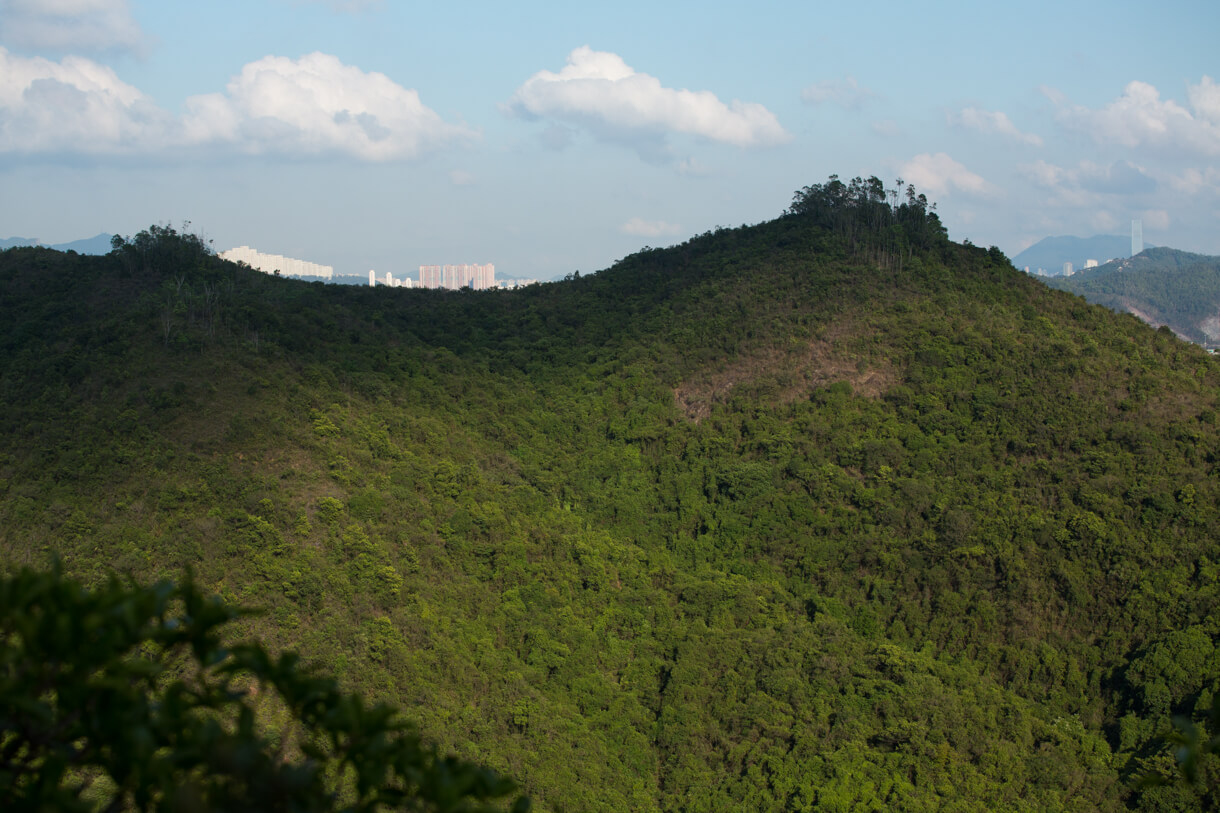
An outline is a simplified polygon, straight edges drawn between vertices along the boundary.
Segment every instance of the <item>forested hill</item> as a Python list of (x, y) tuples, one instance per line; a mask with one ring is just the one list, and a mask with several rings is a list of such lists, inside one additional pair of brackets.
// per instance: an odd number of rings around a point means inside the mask
[(336, 287), (277, 279), (218, 260), (198, 238), (157, 226), (97, 258), (22, 247), (0, 253), (0, 554), (7, 568), (56, 556), (87, 581), (118, 569), (144, 580), (195, 570), (197, 584), (267, 612), (246, 621), (245, 634), (291, 649), (368, 696), (394, 700), (443, 748), (517, 778), (539, 810), (1181, 810), (1216, 804), (1216, 764), (1203, 762), (1203, 785), (1134, 786), (1146, 771), (1173, 775), (1174, 756), (1163, 738), (1174, 714), (1201, 719), (1220, 681), (1220, 536), (1216, 365), (1201, 348), (1046, 286), (1011, 267), (1000, 252), (950, 242), (928, 202), (911, 191), (835, 179), (802, 189), (780, 218), (634, 254), (599, 273), (512, 292), (454, 292)]
[(1113, 261), (1070, 277), (1047, 279), (1047, 285), (1079, 294), (1088, 300), (1121, 312), (1133, 313), (1154, 326), (1165, 325), (1181, 337), (1211, 348), (1220, 347), (1220, 257), (1201, 255), (1165, 248), (1151, 248), (1130, 259)]

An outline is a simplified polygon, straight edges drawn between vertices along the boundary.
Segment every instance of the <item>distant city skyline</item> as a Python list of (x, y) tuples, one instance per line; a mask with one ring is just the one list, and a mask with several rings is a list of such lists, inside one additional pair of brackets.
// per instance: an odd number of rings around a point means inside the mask
[(998, 246), (1012, 257), (1047, 235), (1117, 233), (1138, 218), (1148, 243), (1220, 255), (1220, 87), (1213, 38), (1220, 25), (1220, 5), (1211, 0), (1094, 3), (1063, 0), (972, 7), (888, 2), (866, 5), (777, 2), (749, 7), (721, 2), (555, 7), (548, 4), (421, 5), (370, 0), (217, 0), (211, 3), (86, 0), (0, 2), (0, 235), (34, 235), (55, 244), (100, 232), (132, 234), (153, 224), (185, 222), (216, 245), (268, 247), (357, 277), (374, 268), (402, 277), (434, 257), (494, 257), (501, 276), (549, 279), (599, 270), (644, 247), (673, 244), (705, 231), (775, 218), (797, 189), (833, 175), (904, 179), (935, 202), (952, 239)]
[(445, 265), (419, 265), (419, 287), (430, 289), (442, 288), (452, 290), (458, 290), (467, 286), (475, 290), (487, 290), (495, 287), (495, 264), (447, 264)]

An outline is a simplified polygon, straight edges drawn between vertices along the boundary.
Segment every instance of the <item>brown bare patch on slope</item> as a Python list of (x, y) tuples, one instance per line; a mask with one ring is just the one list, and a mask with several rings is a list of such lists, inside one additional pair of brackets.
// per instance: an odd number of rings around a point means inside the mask
[(827, 336), (784, 349), (771, 347), (738, 358), (717, 369), (706, 369), (696, 372), (674, 389), (675, 399), (680, 409), (691, 419), (697, 421), (709, 415), (713, 404), (725, 402), (733, 389), (745, 385), (773, 384), (776, 403), (789, 403), (809, 397), (814, 390), (838, 381), (847, 381), (856, 395), (879, 397), (899, 380), (898, 373), (890, 363), (862, 357), (848, 347), (851, 330), (828, 331)]

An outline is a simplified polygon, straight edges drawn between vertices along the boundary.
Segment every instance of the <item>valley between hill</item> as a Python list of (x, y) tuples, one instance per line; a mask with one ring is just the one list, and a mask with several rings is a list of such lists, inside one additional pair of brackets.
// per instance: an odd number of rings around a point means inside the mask
[(1220, 258), (1163, 248), (1151, 248), (1130, 259), (1116, 260), (1070, 277), (1047, 279), (1047, 285), (1075, 293), (1090, 301), (1120, 312), (1129, 312), (1155, 327), (1165, 326), (1184, 339), (1214, 350), (1220, 347)]

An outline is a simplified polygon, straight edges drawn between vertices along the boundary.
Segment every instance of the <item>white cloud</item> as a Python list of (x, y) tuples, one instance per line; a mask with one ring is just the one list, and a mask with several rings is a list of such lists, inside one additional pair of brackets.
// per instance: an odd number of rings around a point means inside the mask
[(630, 68), (618, 55), (581, 46), (570, 53), (565, 67), (558, 73), (545, 70), (536, 73), (517, 89), (507, 105), (509, 110), (524, 117), (550, 119), (586, 129), (603, 140), (630, 144), (644, 157), (668, 158), (665, 137), (674, 133), (692, 135), (741, 147), (775, 145), (791, 139), (774, 115), (760, 104), (733, 101), (726, 106), (712, 92), (666, 88), (658, 79)]
[(995, 194), (995, 188), (981, 177), (950, 157), (944, 152), (933, 154), (926, 153), (917, 155), (902, 165), (900, 171), (901, 176), (918, 190), (933, 195), (945, 194), (952, 188), (975, 196), (989, 196)]
[(1065, 174), (1064, 169), (1039, 159), (1032, 164), (1021, 167), (1023, 171), (1040, 186), (1049, 187), (1054, 187), (1060, 184)]
[(1043, 201), (1044, 205), (1062, 207), (1062, 206), (1096, 208), (1100, 205), (1102, 199), (1100, 195), (1085, 190), (1079, 183), (1079, 171), (1068, 169), (1051, 164), (1040, 159), (1032, 164), (1024, 165), (1019, 168), (1022, 173), (1037, 185), (1049, 191), (1049, 197)]
[(620, 231), (624, 234), (647, 237), (671, 236), (680, 233), (681, 226), (663, 221), (647, 221), (638, 217), (634, 217), (620, 226)]
[(1205, 192), (1214, 195), (1220, 194), (1220, 170), (1213, 167), (1186, 169), (1181, 175), (1169, 177), (1169, 182), (1173, 189), (1179, 193), (1191, 196)]
[(1073, 206), (1096, 205), (1107, 195), (1140, 196), (1155, 192), (1159, 182), (1143, 168), (1128, 161), (1120, 161), (1107, 165), (1101, 165), (1088, 161), (1080, 161), (1075, 168), (1064, 168), (1039, 160), (1033, 164), (1020, 167), (1023, 173), (1038, 185), (1054, 191), (1057, 196), (1052, 202)]
[(833, 79), (816, 82), (803, 89), (801, 93), (802, 100), (808, 103), (817, 105), (831, 103), (850, 110), (859, 109), (865, 101), (875, 97), (875, 93), (866, 87), (860, 85), (854, 77), (850, 75), (841, 80)]
[(0, 152), (77, 152), (93, 154), (137, 151), (163, 143), (173, 119), (137, 89), (121, 81), (113, 70), (85, 58), (69, 56), (57, 63), (46, 59), (16, 57), (0, 47)]
[(0, 48), (0, 152), (150, 153), (180, 148), (233, 149), (244, 153), (305, 155), (338, 154), (372, 161), (411, 158), (432, 149), (475, 137), (466, 127), (448, 124), (420, 102), (417, 92), (400, 86), (381, 73), (365, 73), (330, 56), (316, 52), (296, 60), (272, 56), (247, 64), (228, 85), (227, 92), (188, 97), (183, 118), (176, 118), (161, 109), (137, 89), (122, 82), (111, 69), (79, 57), (67, 57), (57, 63), (44, 59), (15, 57)]
[(1058, 119), (1067, 126), (1088, 132), (1100, 143), (1111, 142), (1127, 147), (1147, 146), (1188, 151), (1195, 154), (1220, 155), (1220, 88), (1209, 76), (1203, 76), (1200, 84), (1188, 86), (1187, 93), (1192, 111), (1172, 100), (1162, 100), (1157, 88), (1145, 82), (1133, 81), (1126, 86), (1121, 96), (1101, 109), (1092, 109), (1078, 105), (1068, 105), (1060, 93), (1048, 90), (1043, 91), (1059, 107)]
[(1087, 161), (1081, 161), (1078, 169), (1074, 174), (1074, 179), (1081, 187), (1090, 191), (1107, 194), (1130, 195), (1146, 194), (1155, 191), (1157, 182), (1140, 167), (1128, 161), (1118, 161), (1108, 165), (1100, 165)]
[(452, 170), (449, 174), (450, 182), (456, 186), (466, 186), (473, 185), (476, 180), (473, 174), (464, 170)]
[(1170, 217), (1168, 212), (1163, 209), (1149, 210), (1142, 211), (1140, 218), (1144, 227), (1158, 231), (1165, 231), (1169, 229), (1170, 223)]
[(1177, 176), (1159, 172), (1127, 161), (1118, 161), (1107, 165), (1082, 160), (1073, 166), (1062, 167), (1040, 161), (1020, 167), (1023, 174), (1044, 191), (1037, 203), (1038, 212), (1051, 214), (1044, 225), (1061, 233), (1065, 223), (1076, 222), (1082, 226), (1086, 224), (1097, 233), (1124, 232), (1132, 217), (1142, 219), (1146, 230), (1166, 234), (1175, 220), (1181, 221), (1183, 211), (1200, 210), (1196, 204), (1188, 204), (1185, 210), (1181, 208), (1190, 197), (1211, 192), (1220, 193), (1220, 172), (1213, 170), (1188, 170)]
[(329, 55), (316, 52), (294, 60), (272, 55), (248, 64), (228, 83), (226, 95), (212, 94), (188, 98), (185, 125), (190, 140), (231, 142), (244, 151), (256, 153), (344, 154), (372, 161), (410, 158), (452, 142), (468, 140), (475, 134), (463, 126), (446, 124), (439, 115), (421, 103), (417, 91), (400, 86), (380, 72), (366, 73)]
[(1188, 98), (1196, 116), (1214, 124), (1220, 124), (1220, 86), (1208, 76), (1204, 75), (1199, 85), (1188, 86)]
[(67, 51), (137, 50), (143, 42), (142, 31), (131, 15), (128, 0), (0, 0), (0, 40), (11, 45)]
[(988, 111), (973, 107), (966, 107), (957, 116), (950, 115), (950, 122), (986, 134), (992, 134), (1004, 136), (1034, 146), (1042, 146), (1043, 140), (1036, 134), (1022, 132), (1013, 123), (1005, 113), (997, 111)]

